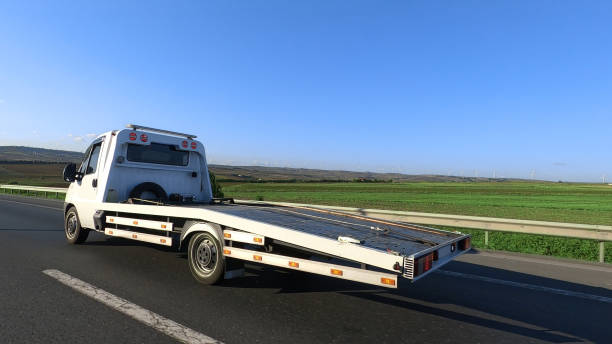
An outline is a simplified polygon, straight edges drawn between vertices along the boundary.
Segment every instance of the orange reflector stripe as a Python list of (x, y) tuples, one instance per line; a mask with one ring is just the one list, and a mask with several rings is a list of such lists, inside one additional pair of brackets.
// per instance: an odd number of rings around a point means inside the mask
[(396, 283), (395, 280), (388, 278), (381, 278), (381, 283), (383, 284), (395, 286)]
[(262, 243), (262, 238), (258, 237), (254, 237), (253, 240), (254, 242), (258, 243)]
[(227, 249), (224, 249), (223, 252), (225, 255), (229, 255), (231, 254), (231, 250)]
[(289, 264), (287, 264), (291, 267), (295, 268), (299, 268), (299, 263), (297, 262), (289, 261)]
[(231, 238), (231, 233), (224, 233), (224, 237), (227, 238)]
[(162, 243), (166, 243), (166, 239), (160, 239), (161, 244)]
[(343, 276), (343, 271), (338, 269), (331, 269), (330, 271), (332, 275), (341, 276)]
[(110, 218), (109, 221), (110, 222), (114, 222), (114, 218)]
[(164, 224), (162, 224), (161, 227), (162, 229), (166, 229), (168, 227)]
[(136, 239), (138, 237), (136, 236), (138, 235), (134, 234), (133, 233), (132, 238)]
[(112, 236), (113, 232), (114, 231), (109, 231), (109, 235), (110, 233)]
[(135, 225), (138, 225), (138, 221), (133, 221), (134, 226)]
[(253, 259), (257, 261), (262, 261), (262, 256), (257, 255), (253, 255)]

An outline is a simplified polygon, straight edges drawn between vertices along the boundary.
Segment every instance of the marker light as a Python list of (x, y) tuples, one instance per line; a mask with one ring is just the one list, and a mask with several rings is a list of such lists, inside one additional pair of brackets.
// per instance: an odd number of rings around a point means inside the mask
[(384, 284), (388, 285), (395, 286), (395, 280), (394, 280), (390, 278), (383, 278), (385, 277), (381, 278), (381, 283)]
[(258, 255), (253, 255), (253, 259), (257, 261), (262, 261), (262, 256)]
[(339, 276), (343, 276), (343, 271), (338, 269), (331, 269), (330, 272), (333, 275)]
[(197, 143), (195, 142), (191, 142), (191, 147), (192, 149), (196, 149), (197, 145)]
[(141, 141), (143, 142), (147, 142), (148, 138), (149, 137), (145, 134), (142, 134), (140, 137)]
[(299, 264), (298, 262), (290, 261), (289, 261), (288, 265), (293, 268), (299, 268)]
[(227, 249), (224, 249), (223, 252), (225, 255), (229, 255), (231, 254), (231, 250)]
[(261, 243), (263, 242), (262, 238), (258, 237), (254, 237), (253, 240), (253, 241), (257, 243)]
[(224, 237), (227, 238), (231, 238), (231, 233), (224, 233)]
[(129, 135), (129, 140), (134, 141), (137, 139), (137, 134), (135, 132), (131, 132)]
[(184, 148), (188, 148), (188, 142), (186, 141), (182, 141), (182, 147)]

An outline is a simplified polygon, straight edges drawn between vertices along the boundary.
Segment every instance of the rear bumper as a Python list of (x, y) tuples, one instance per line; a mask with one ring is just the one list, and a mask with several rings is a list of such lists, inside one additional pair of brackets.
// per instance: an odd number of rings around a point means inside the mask
[[(402, 277), (409, 279), (413, 282), (429, 274), (457, 257), (470, 251), (472, 246), (464, 247), (462, 250), (459, 243), (463, 240), (470, 239), (470, 235), (463, 235), (463, 236), (443, 244), (441, 244), (413, 255), (411, 256), (404, 257)], [(428, 255), (433, 255), (433, 257), (430, 268), (425, 271), (419, 271), (418, 265), (414, 265), (419, 259)]]

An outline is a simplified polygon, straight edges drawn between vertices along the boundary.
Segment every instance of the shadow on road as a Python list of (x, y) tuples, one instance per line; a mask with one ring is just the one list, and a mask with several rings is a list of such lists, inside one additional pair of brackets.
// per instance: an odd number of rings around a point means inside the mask
[[(605, 324), (612, 314), (612, 307), (608, 304), (566, 296), (508, 286), (501, 286), (485, 282), (434, 274), (413, 284), (404, 280), (396, 290), (377, 287), (293, 271), (248, 264), (247, 268), (248, 276), (231, 280), (224, 281), (221, 286), (227, 288), (268, 288), (277, 289), (276, 293), (319, 293), (333, 292), (393, 307), (436, 316), (445, 319), (458, 321), (549, 342), (560, 343), (583, 341), (606, 342), (609, 337), (609, 326)], [(488, 267), (484, 271), (482, 266), (461, 262), (454, 262), (447, 267), (457, 270), (478, 271), (479, 274), (509, 280), (611, 297), (610, 290)], [(395, 326), (390, 322), (389, 326)]]
[[(411, 328), (414, 317), (419, 318), (418, 314), (430, 315), (440, 319), (440, 326), (446, 326), (445, 332), (452, 333), (457, 321), (546, 342), (561, 343), (583, 341), (606, 342), (612, 332), (608, 322), (612, 314), (612, 308), (610, 304), (575, 297), (457, 277), (434, 273), (413, 284), (401, 278), (399, 289), (379, 288), (353, 282), (295, 271), (255, 264), (246, 264), (247, 276), (225, 281), (217, 286), (208, 287), (202, 286), (202, 297), (209, 297), (210, 288), (245, 289), (237, 292), (244, 294), (253, 290), (253, 296), (261, 292), (275, 294), (319, 293), (337, 295), (334, 299), (334, 310), (340, 314), (353, 311), (351, 297), (366, 302), (364, 307), (385, 306), (381, 311), (388, 320), (388, 326)], [(454, 261), (443, 267), (447, 270), (512, 281), (603, 296), (612, 297), (612, 291), (607, 289), (459, 261)], [(136, 246), (174, 253), (175, 260), (170, 259), (165, 267), (177, 266), (184, 267), (186, 263), (186, 255), (172, 248), (117, 238), (88, 241), (83, 245), (118, 248)], [(113, 250), (113, 259), (122, 259), (115, 256), (117, 251)], [(453, 321), (447, 325), (445, 320)]]

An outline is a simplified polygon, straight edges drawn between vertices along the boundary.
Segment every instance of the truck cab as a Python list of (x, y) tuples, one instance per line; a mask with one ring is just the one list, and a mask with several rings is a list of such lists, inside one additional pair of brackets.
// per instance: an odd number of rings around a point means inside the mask
[(71, 182), (66, 197), (66, 204), (76, 207), (81, 225), (85, 228), (94, 228), (95, 203), (103, 202), (118, 203), (133, 199), (147, 201), (166, 201), (170, 200), (190, 202), (208, 202), (213, 199), (204, 147), (201, 142), (195, 140), (196, 136), (130, 124), (126, 129), (106, 132), (96, 137), (86, 151), (82, 162), (73, 175), (69, 173), (63, 177)]

